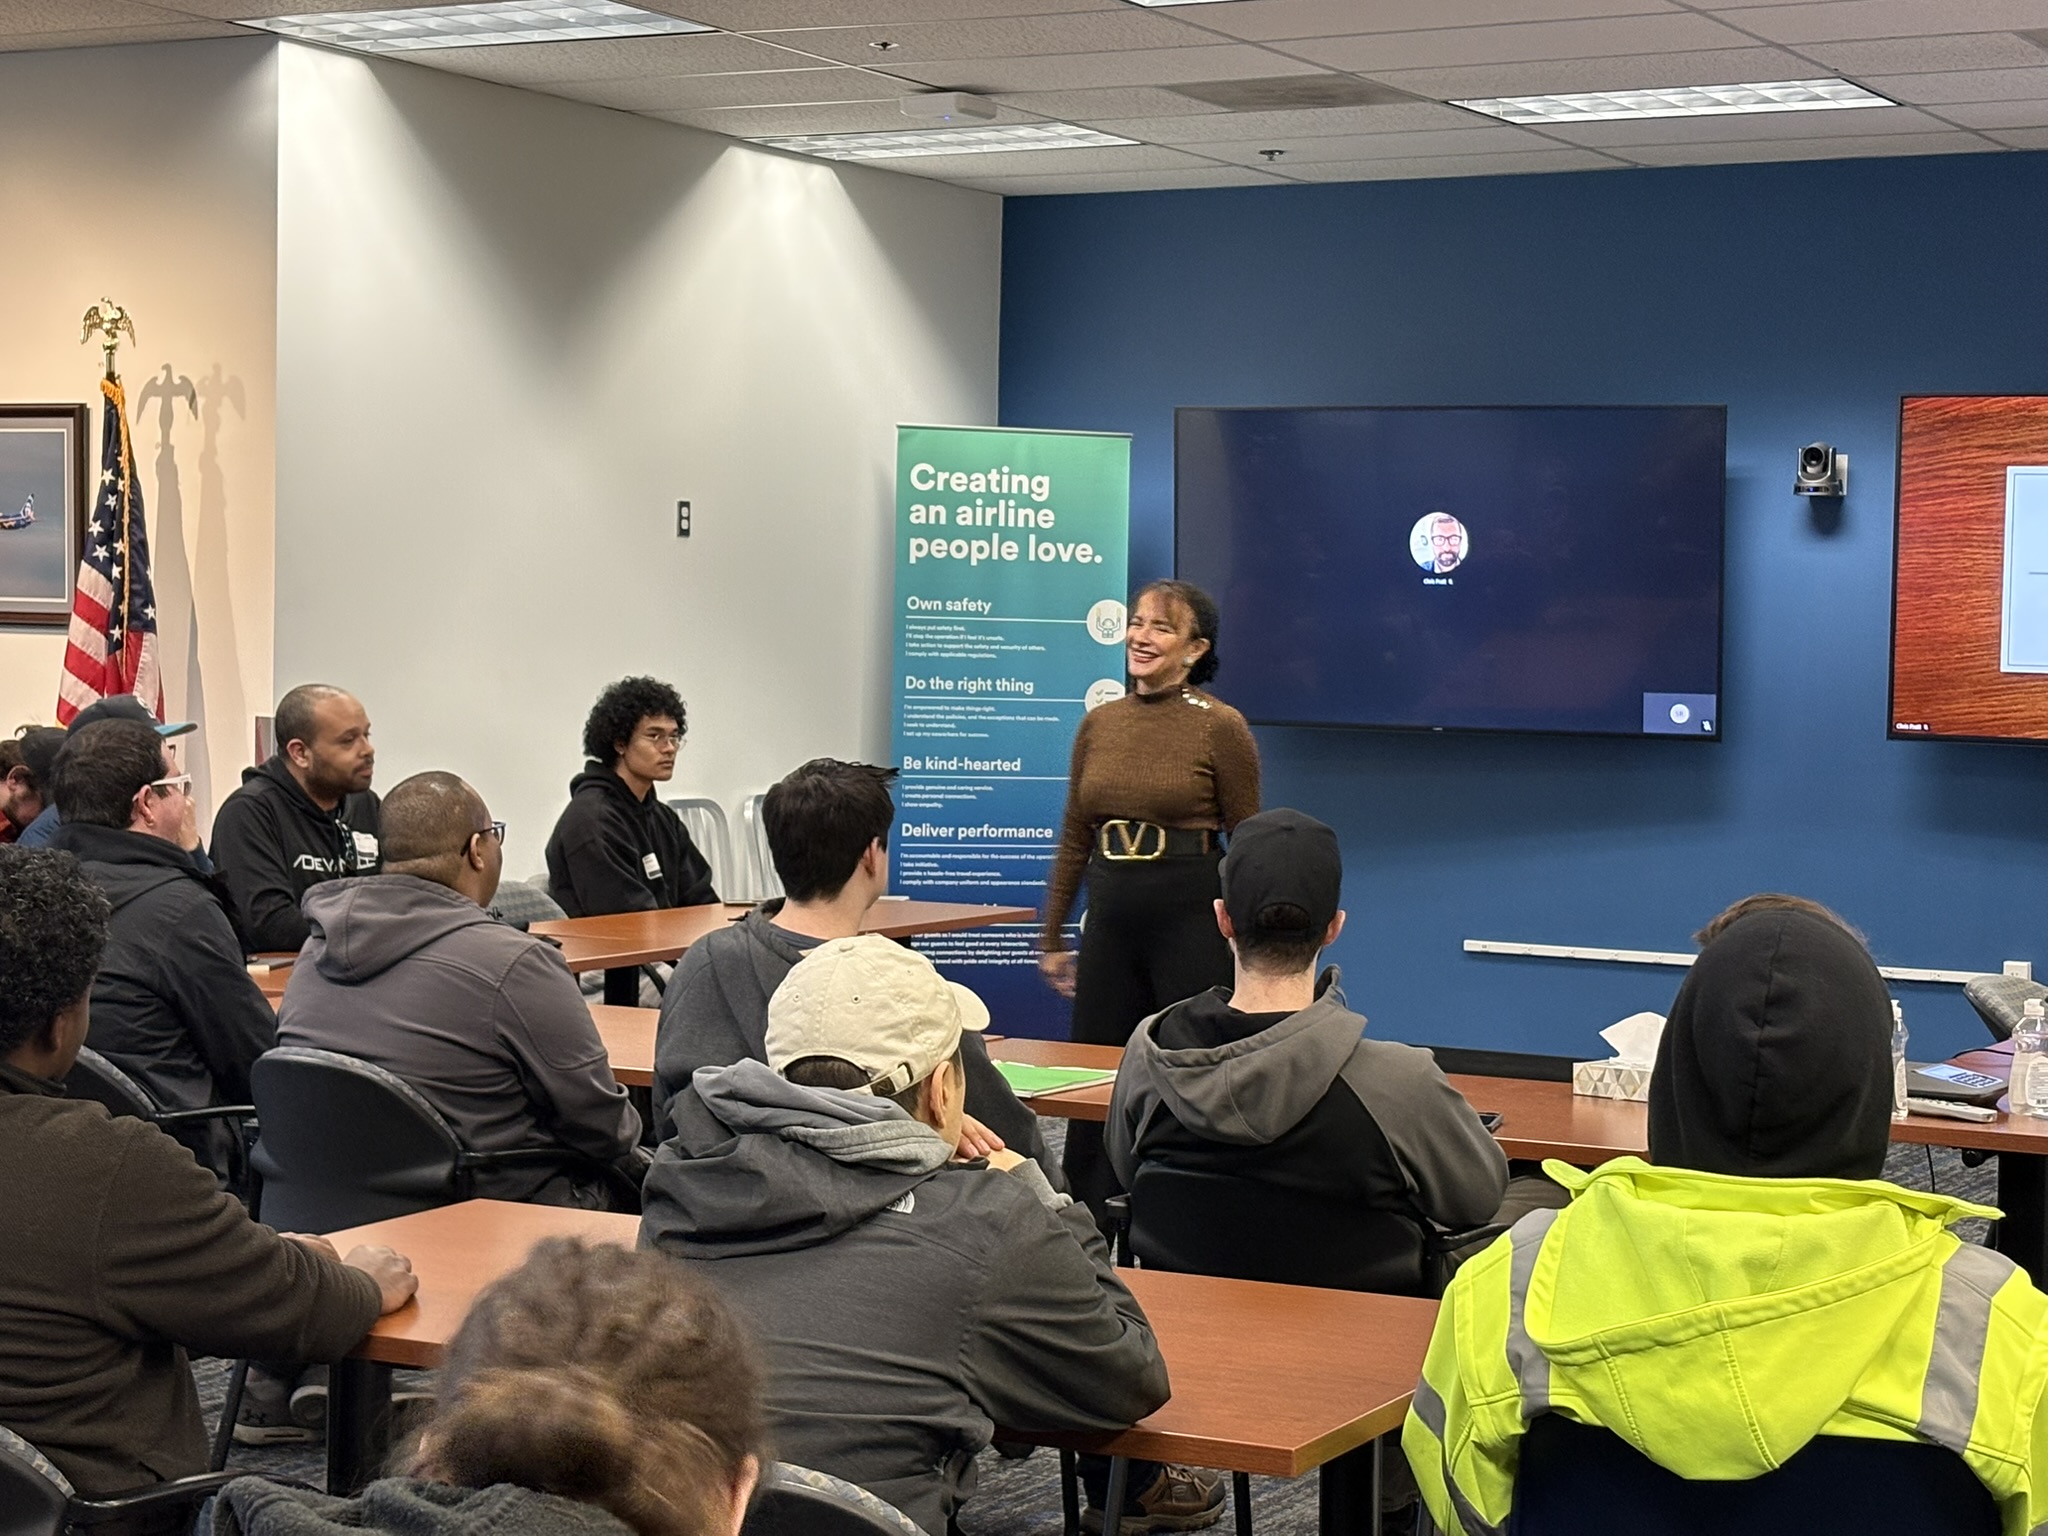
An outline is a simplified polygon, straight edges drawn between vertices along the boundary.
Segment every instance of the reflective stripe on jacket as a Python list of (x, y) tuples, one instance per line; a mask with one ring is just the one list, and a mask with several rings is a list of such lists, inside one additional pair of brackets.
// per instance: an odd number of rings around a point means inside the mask
[(1779, 1466), (1818, 1434), (1930, 1442), (1958, 1452), (2000, 1505), (2006, 1536), (2048, 1536), (2048, 1300), (2008, 1258), (1958, 1240), (1949, 1227), (1988, 1208), (1874, 1181), (1752, 1179), (1657, 1167), (1626, 1157), (1590, 1173), (1549, 1162), (1545, 1170), (1575, 1193), (1566, 1211), (1535, 1211), (1462, 1269), (1447, 1292), (1402, 1438), (1430, 1511), (1445, 1530), (1488, 1536), (1503, 1529), (1512, 1504), (1521, 1435), (1528, 1420), (1549, 1411), (1609, 1429), (1682, 1478), (1741, 1481)]

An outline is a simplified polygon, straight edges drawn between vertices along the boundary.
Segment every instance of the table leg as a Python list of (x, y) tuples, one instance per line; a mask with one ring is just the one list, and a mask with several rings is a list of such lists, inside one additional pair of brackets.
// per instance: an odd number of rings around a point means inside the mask
[(352, 1495), (377, 1476), (390, 1445), (392, 1365), (351, 1358), (336, 1363), (329, 1368), (329, 1400), (327, 1422), (327, 1492), (336, 1495)]
[(2048, 1157), (2000, 1152), (1997, 1202), (2005, 1215), (1997, 1227), (1997, 1248), (2026, 1270), (2037, 1286), (2048, 1285)]
[(1103, 1510), (1105, 1531), (1120, 1530), (1123, 1506), (1128, 1492), (1130, 1465), (1128, 1457), (1118, 1456), (1111, 1459)]
[(1379, 1536), (1379, 1442), (1374, 1442), (1326, 1462), (1319, 1471), (1319, 1536)]
[(602, 1002), (608, 1005), (621, 1006), (638, 1006), (640, 970), (636, 967), (606, 969)]

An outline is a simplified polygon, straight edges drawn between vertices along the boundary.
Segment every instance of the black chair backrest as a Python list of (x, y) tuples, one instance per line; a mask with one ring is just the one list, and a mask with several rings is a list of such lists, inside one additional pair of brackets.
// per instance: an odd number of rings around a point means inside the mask
[(33, 1447), (9, 1431), (0, 1430), (0, 1536), (59, 1536), (64, 1528), (71, 1495), (51, 1474), (39, 1468), (40, 1456)]
[(740, 1536), (911, 1536), (919, 1530), (907, 1518), (871, 1494), (839, 1479), (798, 1468), (776, 1468), (764, 1477), (742, 1525)]
[(103, 1104), (112, 1115), (151, 1119), (161, 1112), (161, 1107), (137, 1081), (105, 1057), (89, 1048), (81, 1048), (73, 1067), (63, 1080), (67, 1095), (74, 1099)]
[(1369, 1210), (1258, 1181), (1146, 1163), (1140, 1166), (1130, 1193), (1132, 1251), (1144, 1267), (1240, 1279), (1404, 1295), (1429, 1294), (1424, 1238), (1419, 1222), (1400, 1213)]
[(1511, 1536), (1643, 1536), (1869, 1536), (1873, 1533), (1909, 1533), (1913, 1536), (1996, 1536), (2002, 1528), (1996, 1503), (1958, 1454), (1933, 1444), (1825, 1436), (1814, 1439), (1778, 1469), (1746, 1482), (1691, 1482), (1661, 1467), (1606, 1429), (1547, 1414), (1531, 1422), (1522, 1443), (1513, 1510), (1506, 1528)]
[(251, 1089), (262, 1129), (251, 1160), (262, 1181), (261, 1219), (280, 1230), (323, 1232), (379, 1221), (448, 1203), (464, 1196), (466, 1180), (461, 1164), (462, 1149), (449, 1125), (417, 1091), (385, 1069), (338, 1053), (281, 1046), (261, 1056), (251, 1069)]

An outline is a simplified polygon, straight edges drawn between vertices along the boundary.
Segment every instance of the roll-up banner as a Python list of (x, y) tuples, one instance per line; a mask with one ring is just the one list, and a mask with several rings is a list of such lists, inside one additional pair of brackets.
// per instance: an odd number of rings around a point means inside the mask
[[(1085, 710), (1123, 695), (1131, 439), (1123, 434), (901, 425), (898, 434), (892, 749), (900, 771), (892, 846), (892, 892), (916, 898), (1041, 908), (1058, 831), (1074, 733)], [(983, 996), (1001, 1033), (1065, 1037), (1068, 1007), (1038, 977), (1036, 923), (919, 937), (914, 943), (948, 975)]]

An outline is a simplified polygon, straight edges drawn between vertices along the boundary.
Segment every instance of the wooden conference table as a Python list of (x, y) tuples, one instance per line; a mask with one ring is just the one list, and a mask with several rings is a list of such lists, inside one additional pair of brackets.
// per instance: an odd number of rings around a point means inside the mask
[[(1173, 1384), (1173, 1398), (1157, 1412), (1125, 1432), (1071, 1434), (1002, 1430), (1002, 1437), (1089, 1451), (1287, 1477), (1322, 1469), (1322, 1529), (1328, 1536), (1370, 1528), (1370, 1442), (1400, 1427), (1420, 1372), (1437, 1309), (1434, 1301), (1134, 1270), (1121, 1272), (1152, 1323)], [(387, 1435), (392, 1368), (436, 1366), (479, 1290), (518, 1265), (542, 1237), (565, 1235), (630, 1246), (637, 1241), (638, 1217), (476, 1200), (329, 1235), (341, 1252), (363, 1242), (388, 1244), (410, 1257), (421, 1284), (413, 1302), (377, 1323), (351, 1357), (331, 1368), (328, 1431), (329, 1492), (352, 1492), (374, 1475)]]
[[(556, 941), (571, 972), (606, 971), (604, 1002), (628, 1007), (638, 1000), (638, 966), (676, 960), (699, 938), (745, 916), (751, 908), (747, 904), (724, 903), (691, 907), (534, 922), (527, 931)], [(870, 909), (861, 931), (897, 939), (1004, 924), (1036, 921), (1036, 909), (925, 901), (885, 896)]]
[[(1448, 1073), (1449, 1081), (1478, 1109), (1504, 1115), (1495, 1137), (1510, 1158), (1553, 1158), (1590, 1168), (1613, 1157), (1648, 1154), (1646, 1104), (1573, 1095), (1569, 1083)], [(2005, 1215), (1997, 1230), (1997, 1247), (2028, 1271), (2037, 1284), (2048, 1284), (2048, 1124), (2008, 1116), (1983, 1124), (1912, 1114), (1890, 1128), (1893, 1142), (1998, 1153), (1998, 1203)], [(1004, 1037), (989, 1044), (991, 1058), (1045, 1066), (1115, 1068), (1121, 1060), (1122, 1048)], [(1041, 1115), (1103, 1122), (1107, 1117), (1112, 1084), (1100, 1083), (1035, 1096), (1027, 1101)], [(1956, 1065), (2002, 1077), (2010, 1070), (2010, 1044), (2005, 1043), (1953, 1057)]]

